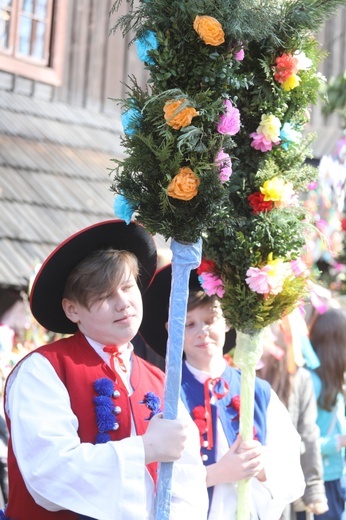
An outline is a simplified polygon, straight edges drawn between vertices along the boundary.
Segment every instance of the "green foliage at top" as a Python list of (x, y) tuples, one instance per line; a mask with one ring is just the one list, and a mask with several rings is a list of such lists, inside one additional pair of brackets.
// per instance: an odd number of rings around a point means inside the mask
[[(118, 101), (124, 113), (135, 109), (137, 115), (130, 132), (125, 130), (123, 141), (126, 153), (125, 159), (116, 163), (112, 188), (115, 194), (124, 196), (135, 211), (135, 217), (152, 232), (183, 242), (193, 242), (203, 236), (203, 256), (215, 263), (215, 274), (222, 279), (225, 292), (221, 302), (228, 321), (237, 329), (251, 333), (280, 318), (284, 312), (289, 312), (305, 294), (307, 273), (287, 274), (279, 290), (265, 294), (250, 288), (246, 280), (250, 268), (262, 269), (274, 262), (280, 262), (288, 268), (291, 262), (300, 258), (311, 226), (302, 206), (295, 198), (316, 176), (315, 169), (306, 165), (306, 159), (311, 156), (312, 134), (303, 135), (304, 125), (308, 122), (311, 103), (316, 103), (323, 81), (317, 70), (324, 54), (314, 36), (320, 25), (346, 0), (140, 0), (138, 5), (129, 0), (130, 11), (116, 20), (113, 30), (134, 34), (133, 43), (145, 38), (149, 30), (158, 44), (148, 51), (145, 66), (149, 72), (149, 81), (146, 89), (141, 89), (134, 78), (130, 78), (126, 98)], [(190, 167), (198, 181), (196, 193), (188, 200), (172, 197), (168, 190), (180, 169)], [(210, 16), (220, 24), (225, 40), (212, 45), (194, 29), (195, 16)], [(187, 107), (198, 112), (188, 124), (175, 128), (163, 117), (166, 104), (175, 101), (183, 102), (173, 115), (179, 117)], [(230, 101), (232, 108), (239, 111), (241, 124), (239, 130), (231, 135), (218, 132), (220, 117), (226, 114), (225, 100)], [(230, 157), (233, 172), (229, 180), (219, 179), (221, 167), (214, 161), (221, 150)], [(265, 150), (255, 149), (252, 135), (263, 133), (262, 116), (266, 121), (267, 142)], [(266, 185), (280, 181), (291, 194), (290, 200), (274, 190), (266, 192)], [(268, 197), (272, 204), (267, 208), (251, 206), (250, 199), (255, 194)], [(297, 67), (288, 74), (276, 66), (286, 55)], [(122, 3), (118, 0), (113, 6), (111, 14), (115, 14)], [(295, 80), (294, 84), (284, 83), (288, 77)], [(243, 60), (238, 51), (244, 52)]]

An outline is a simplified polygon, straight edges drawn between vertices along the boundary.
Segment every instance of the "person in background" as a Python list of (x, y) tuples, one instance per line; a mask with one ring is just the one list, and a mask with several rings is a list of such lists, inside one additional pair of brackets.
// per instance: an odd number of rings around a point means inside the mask
[[(241, 412), (240, 391), (240, 371), (227, 364), (223, 356), (224, 346), (228, 351), (234, 343), (234, 331), (230, 330), (224, 319), (220, 303), (216, 296), (209, 297), (200, 287), (196, 270), (192, 270), (190, 277), (189, 295), (185, 327), (184, 358), (182, 369), (182, 399), (199, 429), (201, 457), (207, 469), (207, 481), (210, 500), (208, 520), (235, 520), (237, 507), (237, 482), (250, 478), (251, 492), (251, 519), (278, 520), (286, 504), (302, 495), (305, 485), (300, 463), (300, 440), (287, 411), (267, 382), (257, 379), (255, 392), (254, 439), (244, 443), (239, 434), (239, 416)], [(144, 296), (144, 314), (140, 332), (147, 344), (157, 352), (164, 355), (167, 338), (168, 305), (171, 282), (171, 265), (157, 272), (150, 287)]]
[(67, 239), (52, 252), (40, 268), (31, 290), (30, 304), (33, 315), (46, 329), (70, 336), (40, 347), (18, 362), (7, 380), (4, 397), (6, 418), (9, 434), (8, 462), (9, 480), (9, 494), (8, 503), (0, 518), (15, 520), (153, 520), (158, 462), (174, 462), (170, 515), (171, 520), (193, 519), (202, 520), (206, 519), (208, 502), (205, 471), (197, 450), (198, 430), (181, 402), (179, 417), (174, 420), (163, 419), (161, 412), (165, 373), (133, 354), (131, 339), (137, 334), (143, 311), (141, 292), (148, 287), (156, 268), (156, 248), (152, 236), (140, 225), (111, 219), (86, 228)]
[[(260, 377), (268, 381), (289, 412), (292, 420), (301, 438), (301, 465), (303, 470), (306, 486), (304, 493), (300, 499), (287, 506), (282, 517), (283, 520), (305, 520), (307, 513), (320, 515), (328, 510), (323, 478), (322, 458), (320, 453), (319, 430), (316, 423), (317, 417), (317, 407), (312, 380), (309, 372), (304, 366), (307, 362), (309, 367), (316, 367), (319, 363), (317, 358), (308, 344), (308, 335), (304, 318), (298, 308), (289, 315), (269, 327), (264, 339), (264, 350), (259, 369), (257, 372)], [(304, 351), (306, 359), (302, 356)]]
[(342, 309), (330, 308), (326, 312), (316, 315), (309, 327), (309, 337), (314, 350), (319, 358), (320, 366), (311, 372), (318, 408), (317, 422), (320, 432), (320, 446), (323, 464), (323, 475), (329, 507), (329, 511), (319, 516), (319, 520), (340, 520), (344, 511), (345, 501), (345, 492), (341, 484), (341, 480), (344, 472), (346, 437), (345, 401), (343, 393), (344, 377), (346, 370), (346, 316)]

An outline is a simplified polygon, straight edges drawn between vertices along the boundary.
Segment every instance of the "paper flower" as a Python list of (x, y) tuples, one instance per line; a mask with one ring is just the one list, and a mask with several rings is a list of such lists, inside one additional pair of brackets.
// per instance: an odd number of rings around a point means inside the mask
[(254, 214), (258, 214), (262, 212), (267, 212), (274, 208), (274, 204), (271, 200), (267, 201), (264, 200), (264, 195), (260, 192), (256, 192), (248, 196), (248, 200)]
[(258, 134), (257, 132), (253, 132), (248, 135), (253, 139), (250, 145), (253, 148), (262, 152), (266, 152), (272, 150), (273, 145), (274, 143), (270, 140), (265, 137), (264, 134)]
[(121, 119), (123, 127), (124, 133), (129, 136), (133, 136), (136, 132), (140, 125), (141, 115), (141, 114), (137, 109), (131, 108), (130, 109), (126, 111), (121, 115)]
[(193, 118), (200, 114), (192, 107), (179, 108), (186, 102), (186, 99), (180, 99), (178, 100), (170, 100), (165, 103), (164, 108), (164, 117), (168, 125), (176, 130), (180, 130), (181, 128), (186, 127), (190, 125)]
[(226, 112), (220, 116), (219, 121), (217, 127), (217, 131), (221, 134), (226, 134), (232, 136), (238, 133), (240, 129), (240, 113), (238, 109), (232, 105), (231, 100), (225, 99), (224, 103), (226, 110)]
[(274, 78), (281, 84), (288, 80), (290, 77), (298, 72), (298, 59), (290, 53), (285, 53), (275, 59), (276, 63), (274, 75)]
[(286, 150), (288, 149), (291, 143), (297, 143), (302, 138), (302, 134), (293, 128), (292, 127), (290, 123), (286, 122), (282, 127), (280, 131), (281, 146)]
[(152, 65), (156, 62), (148, 55), (149, 52), (158, 48), (158, 41), (156, 35), (153, 31), (147, 31), (145, 34), (135, 41), (138, 56), (141, 61)]
[(188, 167), (181, 167), (177, 175), (173, 178), (168, 187), (167, 192), (168, 196), (178, 199), (186, 201), (190, 200), (196, 196), (198, 192), (198, 186), (200, 185), (200, 181), (194, 172)]
[(291, 260), (290, 265), (291, 270), (295, 277), (296, 276), (297, 277), (307, 273), (308, 269), (308, 268), (304, 261), (300, 258), (299, 258), (295, 260)]
[(223, 31), (221, 23), (213, 17), (204, 15), (202, 16), (197, 15), (194, 21), (193, 26), (194, 29), (200, 37), (207, 45), (218, 46), (225, 42), (225, 38), (224, 31)]
[(243, 61), (245, 56), (244, 49), (242, 48), (234, 54), (234, 58), (238, 61)]
[(216, 295), (221, 299), (224, 295), (225, 290), (223, 282), (221, 278), (217, 274), (210, 272), (202, 272), (198, 278), (201, 285), (205, 293), (209, 296)]
[(135, 207), (121, 194), (120, 194), (115, 197), (114, 201), (113, 208), (115, 214), (118, 218), (123, 220), (128, 224), (129, 224), (132, 218), (133, 214), (136, 210), (139, 205)]
[(202, 288), (208, 296), (216, 295), (220, 298), (222, 298), (224, 294), (224, 285), (222, 280), (220, 276), (216, 272), (216, 267), (215, 263), (211, 260), (207, 260), (202, 258), (201, 264), (197, 269), (198, 278)]
[(196, 270), (198, 275), (202, 274), (204, 272), (214, 272), (216, 267), (215, 262), (211, 261), (213, 260), (208, 260), (204, 258), (202, 258), (200, 265)]
[(284, 281), (288, 273), (287, 264), (282, 259), (278, 258), (274, 260), (272, 252), (268, 256), (268, 263), (261, 268), (255, 267), (250, 267), (246, 273), (246, 282), (251, 290), (260, 294), (278, 295), (282, 290)]
[(229, 180), (232, 174), (232, 162), (230, 157), (229, 154), (225, 153), (223, 149), (221, 149), (217, 155), (215, 161), (217, 168), (219, 172), (219, 178), (221, 182), (222, 183), (223, 183)]
[(304, 51), (298, 51), (298, 50), (294, 52), (293, 56), (297, 61), (297, 67), (298, 71), (301, 70), (308, 70), (311, 68), (312, 64), (312, 60), (307, 57)]
[(281, 124), (279, 119), (275, 116), (271, 114), (263, 114), (261, 117), (261, 122), (256, 131), (257, 133), (262, 134), (269, 140), (276, 144), (280, 139), (280, 132)]
[(292, 90), (298, 86), (300, 82), (300, 78), (295, 74), (292, 74), (287, 80), (282, 83), (282, 86), (283, 90), (288, 91)]
[(274, 202), (275, 207), (284, 207), (293, 203), (295, 200), (294, 198), (295, 194), (292, 183), (285, 183), (283, 179), (278, 177), (271, 178), (273, 179), (265, 181), (262, 187), (259, 188), (264, 197), (263, 201), (270, 201)]

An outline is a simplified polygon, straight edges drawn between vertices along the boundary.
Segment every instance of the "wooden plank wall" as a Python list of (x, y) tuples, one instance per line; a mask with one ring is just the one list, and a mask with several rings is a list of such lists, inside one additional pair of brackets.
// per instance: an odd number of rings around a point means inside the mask
[[(128, 39), (124, 39), (120, 31), (116, 34), (109, 35), (109, 31), (114, 24), (117, 17), (125, 13), (129, 6), (124, 0), (119, 13), (110, 17), (109, 13), (114, 0), (68, 0), (67, 33), (68, 37), (65, 48), (63, 83), (61, 87), (53, 87), (22, 78), (0, 73), (1, 88), (49, 100), (66, 102), (75, 106), (80, 106), (117, 116), (120, 108), (108, 98), (124, 98), (124, 83), (127, 83), (129, 75), (134, 74), (140, 85), (144, 86), (148, 77), (143, 65), (138, 59), (134, 45), (128, 46)], [(343, 7), (333, 18), (326, 23), (318, 35), (318, 40), (329, 55), (321, 67), (321, 72), (328, 78), (346, 70), (346, 7)], [(319, 107), (312, 110), (311, 129), (319, 128), (324, 124)], [(338, 124), (332, 117), (328, 124)]]

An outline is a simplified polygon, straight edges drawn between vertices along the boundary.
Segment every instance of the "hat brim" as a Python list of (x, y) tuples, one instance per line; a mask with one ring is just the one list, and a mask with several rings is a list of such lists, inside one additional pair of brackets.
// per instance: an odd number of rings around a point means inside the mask
[[(168, 320), (168, 310), (171, 287), (171, 280), (172, 272), (171, 265), (167, 265), (156, 273), (149, 288), (143, 296), (143, 319), (140, 327), (139, 332), (146, 344), (160, 356), (165, 357), (168, 334), (166, 328), (166, 324)], [(231, 328), (226, 334), (225, 342), (223, 350), (224, 354), (228, 353), (235, 345), (236, 331)], [(201, 289), (196, 269), (190, 272), (189, 290), (196, 291)]]
[(67, 239), (56, 248), (48, 257), (42, 265), (34, 280), (30, 295), (30, 305), (31, 311), (36, 320), (45, 328), (50, 331), (65, 334), (73, 334), (77, 329), (77, 325), (67, 318), (62, 307), (62, 300), (65, 283), (72, 269), (95, 250), (110, 248), (132, 252), (138, 258), (139, 268), (138, 284), (142, 293), (146, 290), (156, 270), (157, 260), (156, 246), (153, 237), (142, 225), (132, 222), (128, 224), (121, 220), (113, 220), (101, 222), (83, 229)]

